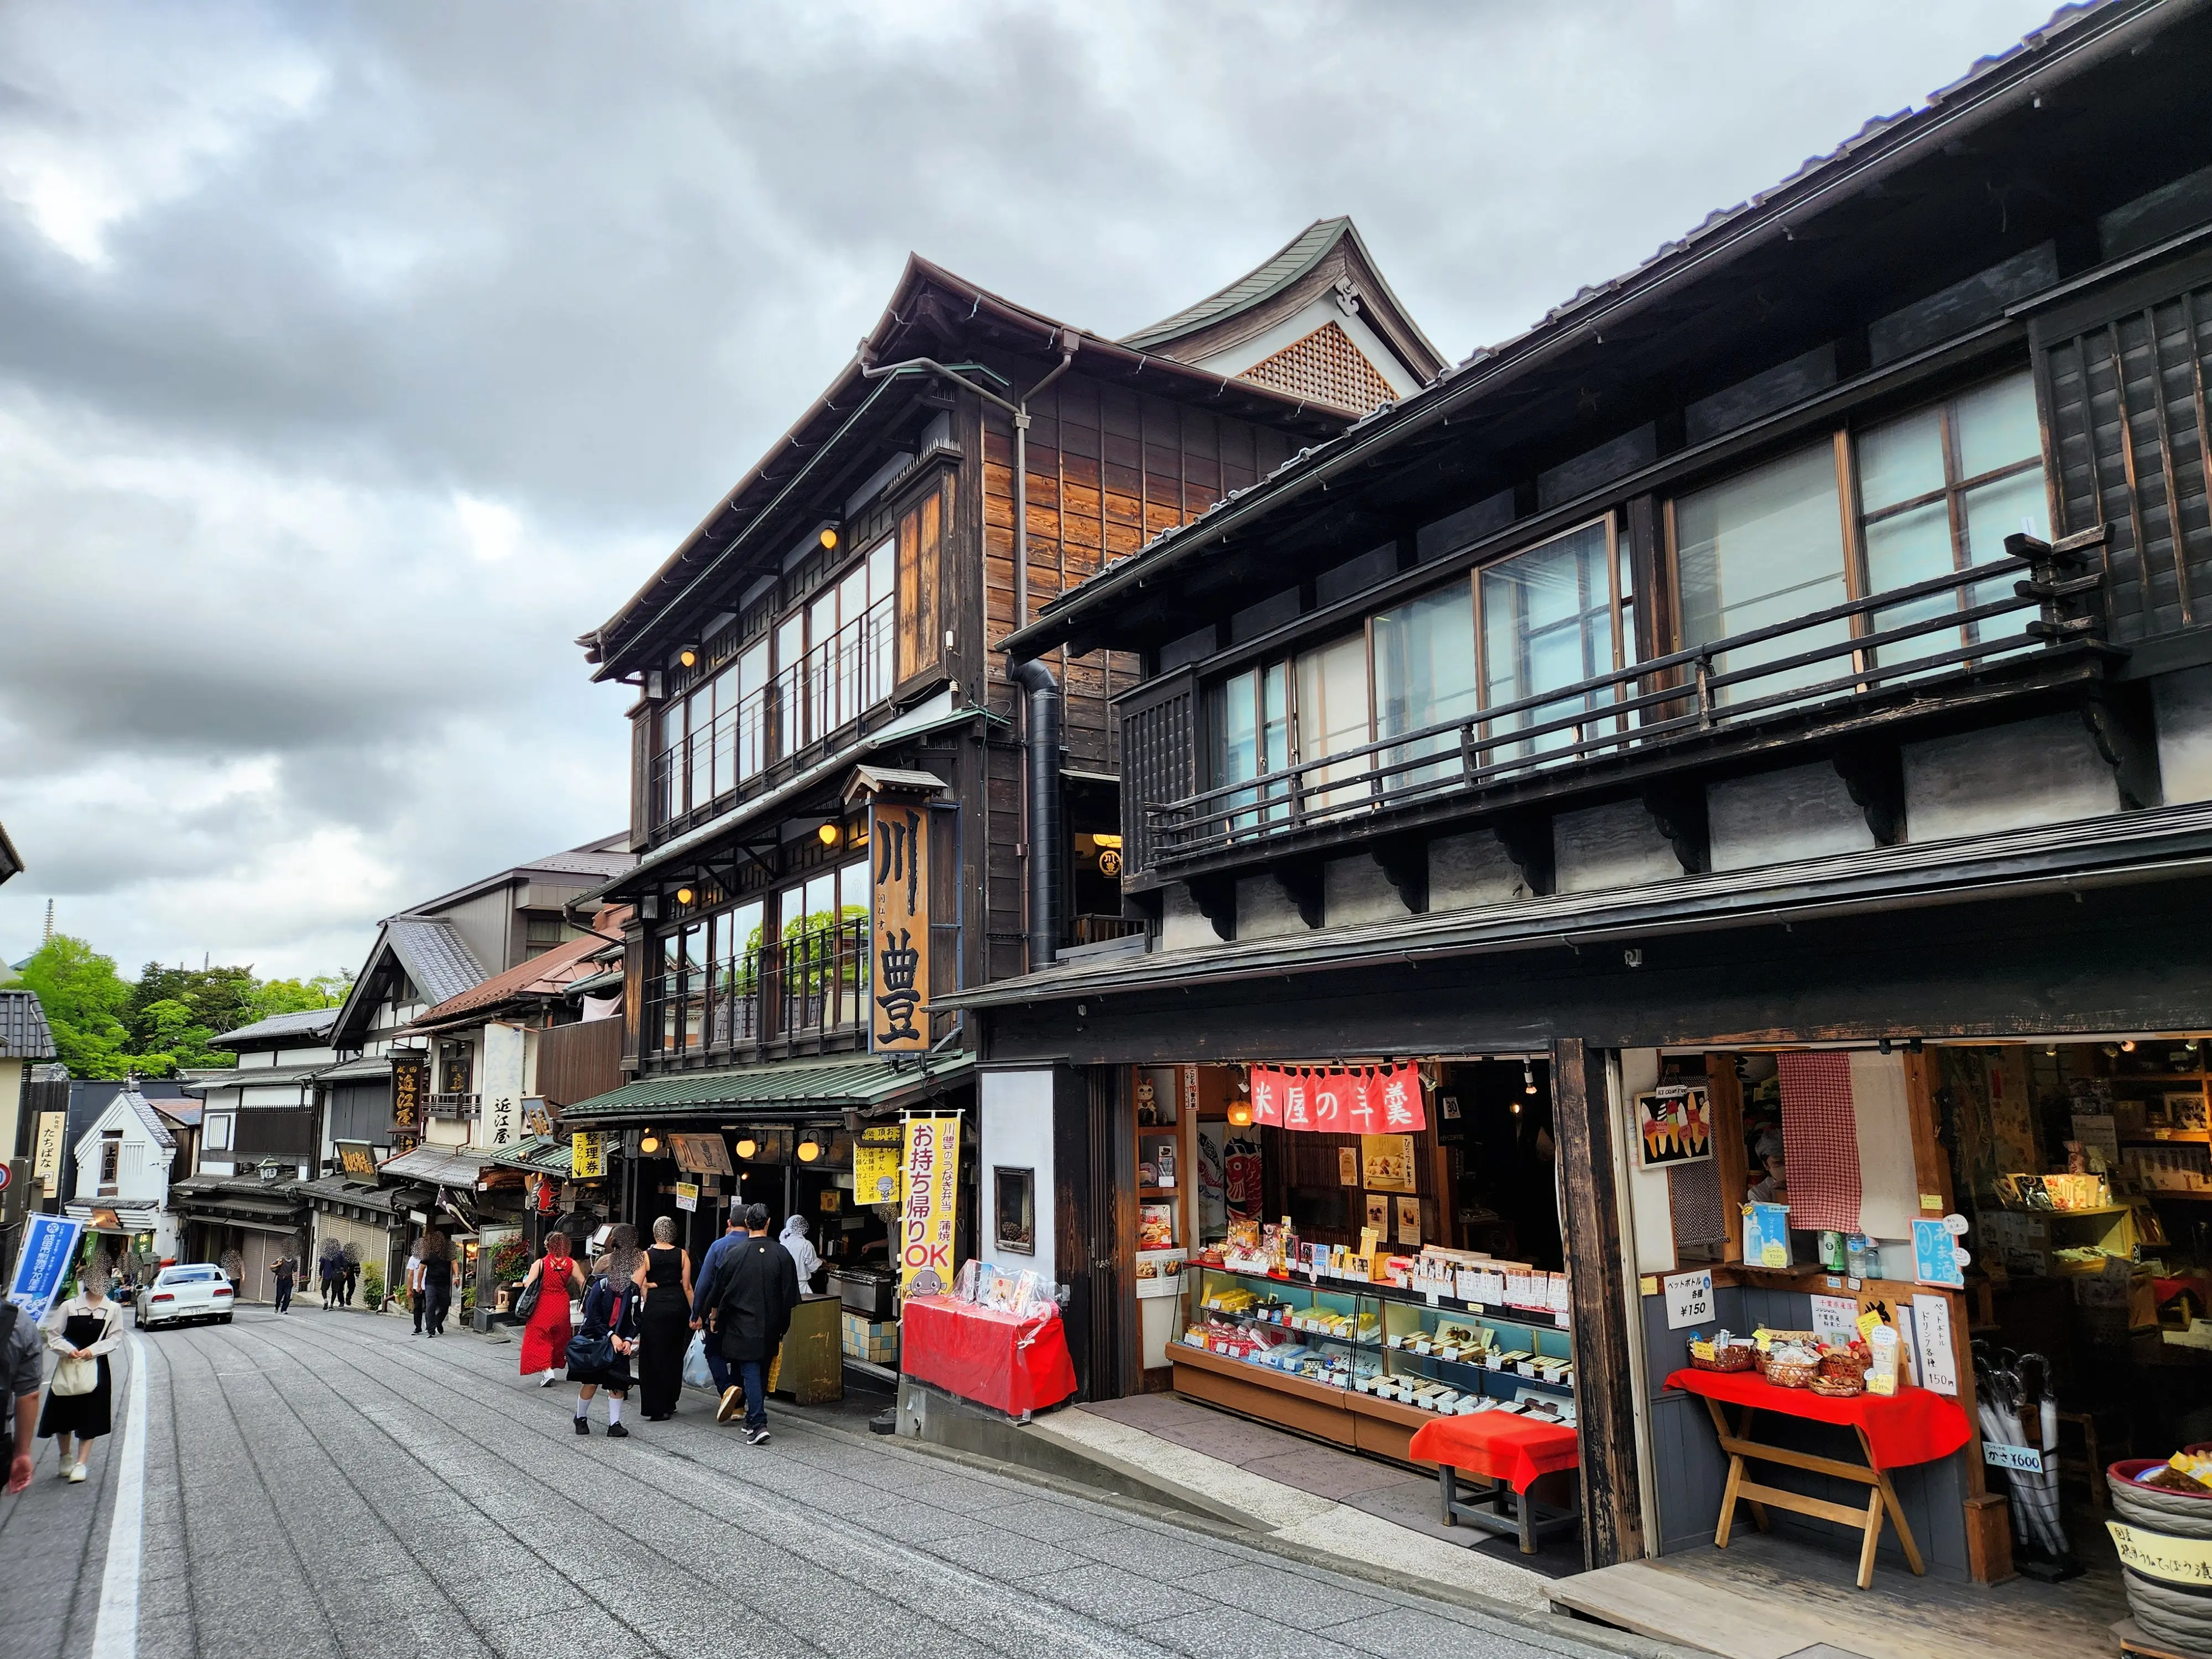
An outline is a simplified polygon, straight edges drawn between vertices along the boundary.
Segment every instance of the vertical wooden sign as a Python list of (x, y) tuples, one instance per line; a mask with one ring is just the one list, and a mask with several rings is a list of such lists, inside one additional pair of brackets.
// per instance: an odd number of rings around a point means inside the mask
[(392, 1061), (392, 1115), (391, 1133), (395, 1151), (410, 1150), (417, 1144), (422, 1133), (427, 1079), (427, 1061), (422, 1056), (394, 1056)]
[(875, 1051), (925, 1050), (929, 1047), (928, 992), (930, 975), (929, 811), (921, 801), (879, 795), (870, 805), (872, 866), (872, 924), (871, 1047)]

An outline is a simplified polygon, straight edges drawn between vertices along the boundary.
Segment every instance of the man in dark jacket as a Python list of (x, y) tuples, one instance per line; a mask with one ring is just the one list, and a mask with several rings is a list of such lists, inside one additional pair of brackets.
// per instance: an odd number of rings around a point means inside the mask
[(767, 1372), (787, 1329), (800, 1295), (794, 1261), (781, 1243), (766, 1237), (770, 1216), (765, 1205), (754, 1203), (744, 1213), (747, 1236), (730, 1249), (716, 1269), (709, 1304), (714, 1310), (715, 1329), (724, 1357), (737, 1368), (742, 1383), (725, 1391), (716, 1420), (729, 1421), (743, 1405), (747, 1443), (759, 1445), (769, 1441), (764, 1401)]

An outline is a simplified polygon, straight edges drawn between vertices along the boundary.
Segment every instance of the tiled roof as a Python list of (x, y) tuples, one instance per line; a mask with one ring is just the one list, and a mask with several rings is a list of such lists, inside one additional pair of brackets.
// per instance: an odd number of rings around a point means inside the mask
[(394, 1178), (416, 1181), (425, 1184), (475, 1188), (489, 1159), (486, 1154), (425, 1146), (396, 1155), (380, 1166), (380, 1173)]
[(0, 1059), (47, 1060), (56, 1054), (52, 1036), (38, 997), (29, 990), (0, 989)]
[[(153, 1106), (135, 1089), (125, 1087), (112, 1097), (99, 1115), (103, 1118), (118, 1104), (131, 1113), (160, 1146), (173, 1152), (177, 1144), (173, 1133)], [(85, 1133), (90, 1133), (92, 1126), (88, 1124)]]
[[(571, 982), (597, 975), (592, 958), (609, 946), (609, 939), (594, 933), (564, 941), (434, 1006), (416, 1022), (418, 1027), (449, 1024), (456, 1018), (475, 1011), (492, 1009), (514, 998), (531, 995), (554, 997), (564, 992)], [(600, 928), (617, 928), (629, 912), (623, 907), (598, 919)]]
[(1290, 285), (1320, 261), (1352, 227), (1348, 216), (1316, 220), (1267, 260), (1206, 297), (1154, 324), (1121, 337), (1122, 344), (1146, 349), (1186, 336), (1255, 306)]
[(295, 1065), (234, 1068), (204, 1075), (189, 1085), (204, 1098), (206, 1091), (216, 1089), (291, 1086), (318, 1076), (331, 1065), (328, 1061)]
[(388, 1078), (392, 1070), (392, 1062), (388, 1055), (359, 1057), (329, 1066), (319, 1073), (318, 1083), (331, 1084), (343, 1082), (371, 1081)]
[(278, 1014), (210, 1038), (210, 1047), (230, 1048), (283, 1037), (326, 1034), (337, 1019), (338, 1008), (335, 1006), (325, 1008)]
[(922, 1063), (902, 1057), (886, 1055), (845, 1056), (783, 1061), (724, 1070), (694, 1072), (641, 1079), (612, 1091), (562, 1109), (562, 1122), (574, 1125), (683, 1109), (747, 1111), (812, 1111), (881, 1106), (906, 1095), (932, 1092), (972, 1073), (975, 1056), (963, 1052)]
[(443, 1003), (482, 982), (487, 975), (456, 927), (447, 919), (402, 915), (384, 922), (384, 936), (419, 990), (433, 1003)]
[(569, 1178), (573, 1169), (573, 1142), (568, 1138), (532, 1134), (507, 1148), (488, 1155), (491, 1164), (500, 1167)]

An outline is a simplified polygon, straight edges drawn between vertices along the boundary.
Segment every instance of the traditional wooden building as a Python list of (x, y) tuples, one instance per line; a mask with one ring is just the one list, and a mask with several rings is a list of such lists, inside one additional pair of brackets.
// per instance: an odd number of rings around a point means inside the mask
[[(1049, 601), (1006, 642), (1016, 659), (1104, 653), (1120, 734), (1123, 902), (1144, 933), (1119, 949), (942, 998), (983, 1026), (985, 1164), (1030, 1169), (1059, 1279), (1088, 1286), (1077, 1358), (1093, 1395), (1166, 1385), (1398, 1456), (1438, 1401), (1540, 1407), (1577, 1428), (1590, 1563), (1709, 1549), (1730, 1474), (1700, 1400), (1666, 1380), (1686, 1364), (1684, 1326), (1811, 1329), (1826, 1296), (1923, 1306), (1915, 1375), (1974, 1409), (1972, 1334), (2049, 1351), (2065, 1409), (2149, 1456), (2185, 1437), (2206, 1375), (2147, 1322), (2152, 1257), (2186, 1264), (2201, 1249), (2212, 955), (2200, 924), (2212, 838), (2212, 540), (2204, 462), (2212, 312), (2212, 24), (2197, 7), (2149, 3), (2085, 6), (1606, 283)], [(1376, 1334), (1316, 1343), (1286, 1376), (1237, 1310), (1290, 1292), (1236, 1277), (1267, 1250), (1232, 1225), (1285, 1219), (1304, 1246), (1516, 1265), (1484, 1310), (1448, 1274), (1449, 1316), (1519, 1332), (1509, 1382), (1438, 1357), (1437, 1297), (1376, 1283)], [(1931, 1573), (1990, 1580), (2008, 1571), (2008, 1489), (1973, 1443), (1895, 1474), (1894, 1498)], [(1401, 1159), (1374, 1163), (1372, 1079), (1410, 1063), (1420, 1079)], [(1832, 1542), (1848, 1454), (1808, 1437), (1831, 1501), (1775, 1525)], [(1956, 1213), (1978, 1267), (1962, 1291), (1912, 1244)], [(1787, 1241), (1746, 1236), (1748, 1199), (1790, 1204)], [(1866, 1235), (1868, 1252), (1822, 1273), (1824, 1231)], [(2072, 1165), (2108, 1202), (2051, 1216)], [(1027, 1127), (994, 1145), (994, 1094), (1027, 1103)], [(1158, 1305), (1141, 1292), (1200, 1257)]]
[[(581, 640), (597, 678), (633, 684), (633, 869), (586, 896), (630, 904), (623, 1087), (566, 1111), (570, 1129), (615, 1131), (613, 1188), (638, 1218), (668, 1210), (696, 1177), (701, 1219), (738, 1188), (821, 1219), (833, 1262), (882, 1250), (883, 1218), (849, 1208), (854, 1125), (911, 1103), (970, 1103), (972, 1060), (961, 1017), (936, 1010), (938, 998), (1127, 934), (1118, 879), (1120, 755), (1107, 708), (1140, 672), (1130, 653), (1058, 650), (1010, 676), (999, 642), (1073, 584), (1263, 480), (1296, 454), (1429, 379), (1441, 362), (1397, 306), (1346, 220), (1326, 220), (1202, 305), (1122, 342), (1085, 332), (914, 258), (854, 361), (617, 614)], [(672, 1145), (677, 1129), (726, 1143)]]

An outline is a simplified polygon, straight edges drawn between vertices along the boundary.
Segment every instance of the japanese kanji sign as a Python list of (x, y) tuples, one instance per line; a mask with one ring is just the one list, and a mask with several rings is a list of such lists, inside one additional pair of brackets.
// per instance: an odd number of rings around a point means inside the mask
[(572, 1134), (572, 1175), (577, 1180), (593, 1180), (605, 1178), (605, 1136), (603, 1132), (577, 1132)]
[(404, 1150), (414, 1146), (421, 1133), (427, 1083), (427, 1062), (420, 1054), (392, 1057), (392, 1141), (396, 1149)]
[(901, 1297), (939, 1294), (951, 1291), (954, 1279), (961, 1118), (956, 1115), (911, 1116), (905, 1119), (901, 1206), (898, 1222), (900, 1290)]
[(925, 1050), (931, 1042), (927, 1008), (930, 974), (929, 810), (916, 801), (882, 796), (870, 805), (872, 873), (871, 983), (872, 1047), (876, 1051)]
[(1419, 1066), (1404, 1062), (1395, 1066), (1342, 1068), (1290, 1068), (1253, 1066), (1249, 1078), (1254, 1122), (1293, 1130), (1341, 1134), (1415, 1132), (1427, 1127)]
[(482, 1105), (476, 1144), (489, 1150), (506, 1150), (521, 1137), (520, 1117), (526, 1064), (526, 1034), (520, 1026), (494, 1021), (484, 1025), (482, 1042)]

